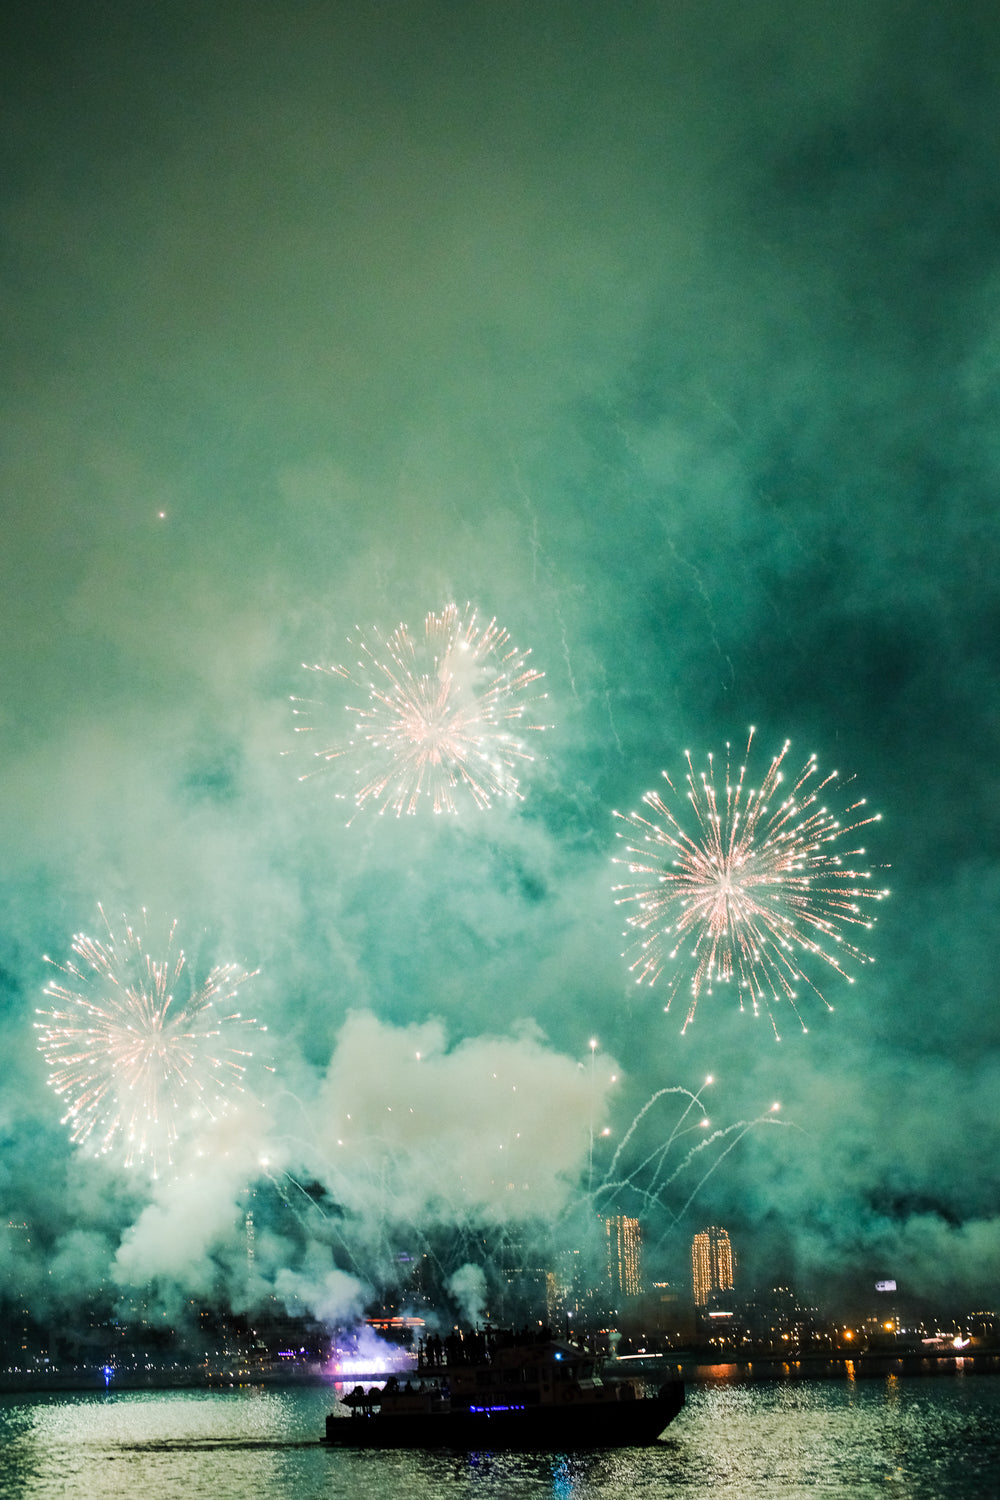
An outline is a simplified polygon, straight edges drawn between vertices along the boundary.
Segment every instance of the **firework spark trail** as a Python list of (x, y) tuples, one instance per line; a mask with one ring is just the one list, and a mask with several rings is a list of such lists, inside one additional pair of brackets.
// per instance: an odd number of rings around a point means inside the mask
[(452, 1182), (451, 1159), (429, 1157), (426, 1149), (415, 1152), (397, 1146), (390, 1155), (379, 1137), (369, 1134), (352, 1138), (349, 1165), (341, 1166), (314, 1140), (283, 1135), (282, 1144), (295, 1143), (301, 1148), (302, 1159), (311, 1162), (311, 1180), (321, 1183), (330, 1201), (338, 1206), (336, 1215), (327, 1213), (310, 1191), (285, 1167), (261, 1159), (261, 1173), (272, 1183), (304, 1229), (308, 1229), (308, 1216), (287, 1199), (284, 1183), (291, 1185), (306, 1201), (307, 1209), (321, 1218), (330, 1243), (337, 1243), (353, 1273), (363, 1280), (371, 1276), (374, 1263), (389, 1267), (398, 1261), (400, 1239), (416, 1254), (425, 1258), (444, 1279), (448, 1271), (432, 1240), (430, 1231), (449, 1225), (456, 1240), (464, 1242), (467, 1256), (481, 1240), (481, 1227), (476, 1221), (471, 1228), (462, 1221), (469, 1211), (456, 1201), (424, 1207), (425, 1224), (404, 1201), (401, 1184), (429, 1171), (439, 1182)]
[[(675, 1094), (683, 1094), (689, 1102), (675, 1123), (666, 1140), (660, 1142), (634, 1170), (630, 1177), (635, 1177), (644, 1172), (654, 1160), (658, 1163), (652, 1179), (646, 1190), (650, 1195), (654, 1194), (659, 1182), (660, 1173), (677, 1139), (681, 1136), (708, 1127), (708, 1118), (702, 1118), (694, 1124), (685, 1126), (685, 1122), (693, 1110), (702, 1111), (701, 1091), (694, 1093), (681, 1086), (662, 1088), (654, 1093), (636, 1116), (619, 1145), (606, 1174), (605, 1183), (610, 1183), (622, 1155), (643, 1119), (662, 1097)], [(714, 1081), (709, 1076), (705, 1087)]]
[[(670, 1224), (661, 1241), (680, 1223), (704, 1185), (747, 1134), (757, 1126), (780, 1125), (786, 1128), (789, 1123), (776, 1118), (780, 1106), (773, 1103), (766, 1112), (752, 1119), (739, 1120), (701, 1137), (675, 1165), (668, 1176), (662, 1177), (669, 1153), (679, 1139), (693, 1131), (703, 1132), (710, 1129), (710, 1120), (703, 1115), (702, 1091), (714, 1081), (710, 1076), (700, 1090), (693, 1092), (682, 1086), (666, 1087), (656, 1091), (637, 1114), (617, 1147), (605, 1176), (591, 1197), (597, 1213), (606, 1214), (613, 1200), (628, 1197), (639, 1198), (646, 1212), (666, 1212)], [(622, 1173), (620, 1167), (623, 1156), (641, 1124), (659, 1100), (672, 1095), (683, 1095), (688, 1102), (665, 1139), (633, 1167)], [(710, 1153), (707, 1164), (678, 1207), (670, 1208), (664, 1196), (691, 1166), (700, 1162), (705, 1153)], [(697, 1112), (700, 1117), (695, 1124), (685, 1124), (692, 1112)], [(647, 1176), (649, 1165), (656, 1162), (652, 1177)], [(724, 1143), (721, 1148), (713, 1153), (712, 1148)]]
[[(48, 1081), (58, 1095), (69, 1100), (62, 1123), (71, 1125), (71, 1140), (103, 1155), (122, 1145), (126, 1167), (145, 1157), (155, 1169), (158, 1155), (169, 1161), (181, 1133), (181, 1115), (203, 1113), (213, 1120), (227, 1109), (230, 1089), (241, 1091), (250, 1050), (236, 1042), (240, 1031), (266, 1029), (238, 1013), (219, 1014), (252, 975), (235, 963), (215, 966), (200, 988), (187, 979), (185, 953), (174, 949), (176, 923), (171, 927), (164, 958), (155, 960), (144, 948), (144, 937), (124, 918), (124, 936), (117, 937), (100, 906), (107, 934), (104, 940), (77, 933), (71, 947), (81, 962), (57, 963), (46, 955), (45, 960), (66, 977), (47, 984), (44, 994), (65, 1008), (38, 1011), (39, 1048), (51, 1069)], [(181, 984), (189, 991), (183, 997), (174, 993)]]
[(782, 764), (790, 746), (786, 741), (757, 790), (747, 786), (745, 762), (733, 781), (727, 748), (724, 793), (717, 791), (711, 754), (707, 770), (697, 777), (688, 752), (687, 797), (689, 830), (682, 824), (682, 799), (666, 771), (662, 773), (678, 806), (678, 812), (655, 790), (642, 797), (660, 822), (635, 814), (614, 813), (642, 836), (642, 845), (628, 844), (626, 857), (617, 859), (635, 879), (615, 887), (618, 903), (632, 906), (626, 920), (636, 937), (626, 955), (638, 981), (653, 984), (670, 964), (666, 1010), (685, 981), (691, 998), (683, 1030), (692, 1022), (700, 994), (712, 992), (714, 982), (738, 981), (741, 1010), (747, 995), (755, 1015), (764, 1005), (779, 1036), (771, 1002), (788, 1001), (805, 1031), (797, 1005), (797, 985), (804, 982), (832, 1010), (804, 968), (817, 960), (853, 982), (843, 965), (873, 961), (844, 936), (843, 928), (873, 926), (867, 907), (889, 893), (872, 885), (872, 873), (843, 863), (865, 854), (863, 847), (841, 850), (838, 843), (881, 816), (866, 814), (863, 799), (848, 806), (843, 822), (818, 799), (837, 782), (837, 772), (821, 775), (813, 756), (799, 772), (790, 791), (773, 808), (770, 804), (783, 780)]
[[(594, 1197), (624, 1189), (633, 1189), (642, 1196), (647, 1205), (657, 1201), (657, 1193), (660, 1186), (660, 1175), (670, 1151), (679, 1137), (692, 1131), (707, 1129), (710, 1121), (703, 1114), (702, 1090), (693, 1092), (682, 1086), (668, 1086), (655, 1091), (635, 1116), (618, 1145), (602, 1181), (595, 1192)], [(665, 1140), (661, 1140), (645, 1158), (629, 1171), (627, 1176), (615, 1176), (627, 1148), (645, 1119), (660, 1100), (671, 1095), (683, 1095), (688, 1101)], [(684, 1159), (671, 1175), (670, 1183), (676, 1178), (694, 1154), (705, 1146), (702, 1140)], [(643, 1186), (639, 1183), (652, 1161), (657, 1163), (652, 1179)], [(700, 1117), (694, 1125), (684, 1125), (692, 1111), (697, 1111)], [(709, 1075), (703, 1089), (714, 1081)]]
[[(302, 665), (368, 695), (362, 705), (344, 705), (355, 721), (355, 733), (313, 753), (324, 765), (346, 756), (358, 761), (362, 783), (353, 798), (357, 809), (376, 804), (379, 812), (415, 813), (422, 797), (429, 800), (435, 813), (456, 813), (462, 793), (483, 810), (497, 797), (520, 797), (517, 770), (533, 758), (515, 731), (550, 727), (523, 722), (529, 704), (547, 695), (529, 693), (544, 675), (527, 664), (530, 653), (511, 646), (508, 633), (493, 620), (482, 626), (470, 605), (462, 615), (454, 604), (426, 617), (422, 637), (415, 637), (403, 623), (384, 639), (376, 630), (351, 640), (361, 654), (355, 667)], [(297, 718), (313, 718), (314, 701), (292, 698)], [(315, 723), (296, 724), (296, 732), (318, 733)]]
[[(360, 1277), (364, 1274), (360, 1260), (354, 1253), (351, 1243), (345, 1234), (337, 1218), (327, 1213), (311, 1192), (284, 1167), (276, 1165), (272, 1166), (266, 1157), (259, 1162), (262, 1175), (271, 1183), (303, 1229), (308, 1233), (310, 1228), (310, 1213), (319, 1217), (325, 1234), (331, 1244), (336, 1241), (350, 1263), (352, 1271)], [(291, 1186), (306, 1202), (306, 1210), (290, 1200), (286, 1192), (285, 1184)]]

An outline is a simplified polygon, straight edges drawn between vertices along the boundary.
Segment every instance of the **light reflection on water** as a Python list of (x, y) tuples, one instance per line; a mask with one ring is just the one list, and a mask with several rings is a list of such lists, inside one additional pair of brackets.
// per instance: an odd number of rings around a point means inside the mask
[(897, 1496), (907, 1500), (970, 1500), (994, 1493), (1000, 1465), (1000, 1374), (919, 1378), (892, 1374), (886, 1378), (715, 1383), (689, 1389), (687, 1406), (658, 1444), (649, 1448), (572, 1455), (329, 1451), (317, 1442), (332, 1397), (322, 1389), (21, 1395), (0, 1396), (0, 1500), (263, 1500), (457, 1500), (628, 1500), (667, 1493), (749, 1500), (811, 1496)]

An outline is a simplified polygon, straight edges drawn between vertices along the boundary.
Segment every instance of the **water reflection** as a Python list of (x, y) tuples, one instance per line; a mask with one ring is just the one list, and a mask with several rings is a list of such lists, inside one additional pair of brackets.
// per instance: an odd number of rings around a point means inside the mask
[(650, 1448), (580, 1454), (517, 1454), (328, 1450), (317, 1442), (332, 1399), (328, 1390), (79, 1394), (0, 1398), (0, 1492), (5, 1500), (210, 1500), (400, 1500), (627, 1500), (667, 1493), (724, 1496), (731, 1500), (798, 1500), (810, 1494), (871, 1497), (889, 1490), (910, 1500), (976, 1500), (995, 1491), (995, 1474), (1000, 1471), (1000, 1375), (937, 1379), (889, 1371), (863, 1379), (846, 1369), (837, 1380), (754, 1380), (734, 1378), (689, 1388), (687, 1404), (664, 1438)]
[[(665, 1445), (659, 1444), (653, 1449), (604, 1450), (574, 1454), (519, 1454), (507, 1452), (468, 1454), (466, 1463), (467, 1493), (471, 1496), (497, 1495), (505, 1497), (521, 1494), (558, 1500), (599, 1495), (628, 1496), (648, 1483), (650, 1454), (661, 1457)], [(456, 1468), (455, 1479), (463, 1477)]]

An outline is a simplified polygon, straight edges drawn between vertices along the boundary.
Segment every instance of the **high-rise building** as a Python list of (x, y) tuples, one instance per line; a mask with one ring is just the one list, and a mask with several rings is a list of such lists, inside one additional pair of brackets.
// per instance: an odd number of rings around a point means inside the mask
[(712, 1226), (694, 1236), (692, 1244), (692, 1260), (694, 1299), (697, 1307), (706, 1307), (715, 1293), (732, 1290), (734, 1283), (733, 1275), (734, 1261), (728, 1231)]
[(582, 1324), (593, 1303), (594, 1291), (588, 1276), (586, 1259), (578, 1249), (566, 1249), (554, 1253), (552, 1266), (546, 1276), (546, 1316), (550, 1325), (571, 1326), (574, 1322)]
[(243, 1189), (244, 1211), (244, 1234), (247, 1265), (248, 1271), (252, 1277), (254, 1271), (255, 1251), (255, 1211), (256, 1189), (252, 1185)]
[(608, 1273), (613, 1298), (641, 1296), (643, 1290), (641, 1270), (641, 1229), (637, 1219), (622, 1215), (618, 1215), (605, 1219)]

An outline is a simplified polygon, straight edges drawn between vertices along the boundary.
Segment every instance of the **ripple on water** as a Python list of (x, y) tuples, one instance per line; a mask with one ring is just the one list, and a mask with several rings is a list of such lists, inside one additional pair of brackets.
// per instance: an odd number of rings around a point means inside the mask
[(712, 1383), (689, 1389), (687, 1407), (652, 1448), (576, 1454), (513, 1454), (326, 1450), (317, 1441), (333, 1396), (323, 1389), (20, 1395), (0, 1398), (0, 1500), (271, 1500), (515, 1500), (636, 1500), (636, 1496), (673, 1494), (741, 1500), (794, 1500), (807, 1496), (898, 1496), (908, 1500), (979, 1500), (995, 1491), (995, 1476), (1000, 1470), (1000, 1376)]

